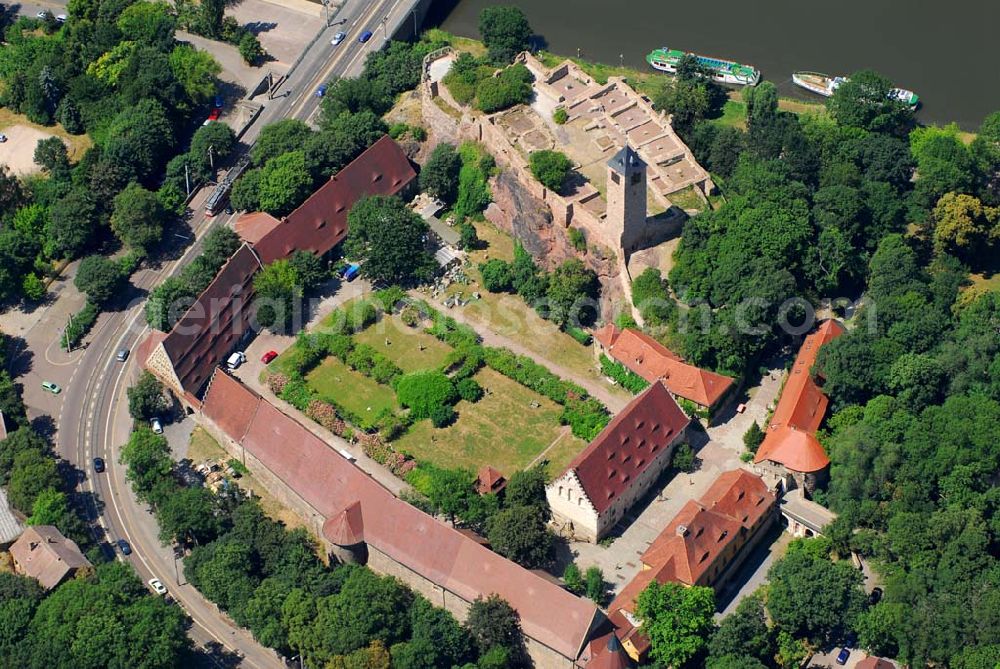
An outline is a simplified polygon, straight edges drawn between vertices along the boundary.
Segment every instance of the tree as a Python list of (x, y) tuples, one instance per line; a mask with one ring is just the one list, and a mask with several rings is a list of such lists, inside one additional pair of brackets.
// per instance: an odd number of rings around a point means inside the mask
[(512, 281), (511, 264), (505, 261), (497, 258), (492, 258), (481, 264), (478, 267), (484, 288), (489, 291), (494, 293), (501, 292), (508, 292), (513, 288)]
[(476, 108), (486, 113), (494, 113), (521, 103), (527, 103), (531, 99), (533, 92), (531, 85), (533, 78), (529, 70), (523, 65), (519, 63), (510, 66), (500, 72), (498, 76), (485, 78), (476, 85)]
[(522, 10), (514, 6), (499, 5), (484, 8), (481, 12), (479, 18), (479, 32), (488, 50), (491, 60), (499, 66), (511, 62), (516, 54), (529, 48), (532, 30)]
[(242, 35), (237, 45), (240, 55), (246, 64), (251, 65), (256, 65), (266, 54), (257, 36), (248, 31)]
[(504, 491), (504, 504), (509, 507), (531, 507), (537, 509), (542, 515), (544, 520), (548, 521), (550, 512), (545, 490), (546, 482), (546, 475), (543, 466), (539, 465), (534, 467), (514, 472), (510, 477)]
[(301, 297), (302, 292), (298, 277), (289, 260), (279, 260), (267, 266), (254, 277), (256, 317), (259, 324), (278, 332), (284, 331), (291, 323), (294, 313), (296, 300)]
[(984, 207), (979, 199), (970, 195), (949, 192), (942, 196), (935, 206), (933, 213), (935, 222), (934, 233), (934, 246), (937, 253), (953, 253), (965, 257), (973, 256), (982, 251), (991, 241), (1000, 240), (1000, 208)]
[(214, 94), (217, 86), (216, 77), (221, 73), (222, 69), (209, 52), (199, 50), (187, 44), (179, 44), (173, 48), (169, 57), (169, 61), (171, 69), (187, 95), (196, 104), (201, 104), (209, 100)]
[(953, 124), (943, 128), (933, 127), (925, 127), (914, 130), (910, 136), (910, 145), (912, 154), (917, 164), (917, 179), (914, 195), (916, 203), (930, 210), (942, 196), (949, 192), (967, 193), (971, 191), (977, 178), (975, 161), (971, 152), (959, 136), (960, 130)]
[(97, 228), (97, 209), (92, 199), (82, 190), (74, 189), (69, 194), (53, 203), (50, 208), (49, 218), (46, 224), (44, 253), (51, 258), (76, 258), (90, 244)]
[(398, 401), (405, 407), (410, 408), (410, 414), (415, 420), (430, 417), (432, 409), (444, 405), (453, 405), (458, 399), (458, 393), (452, 380), (442, 372), (435, 370), (428, 370), (410, 373), (399, 378), (396, 384), (396, 390)]
[(498, 647), (513, 651), (516, 656), (524, 644), (518, 613), (512, 608), (508, 602), (495, 593), (486, 598), (477, 597), (470, 607), (465, 624), (482, 655), (492, 648)]
[(176, 19), (169, 4), (165, 2), (150, 2), (142, 0), (126, 7), (121, 13), (117, 21), (117, 26), (125, 39), (142, 44), (153, 46), (161, 50), (169, 49), (173, 44), (176, 25)]
[(226, 123), (209, 123), (198, 128), (192, 137), (188, 154), (193, 170), (202, 180), (209, 180), (214, 178), (213, 162), (216, 166), (231, 154), (236, 144), (235, 131)]
[(38, 494), (33, 503), (31, 516), (27, 520), (27, 525), (57, 525), (69, 511), (68, 501), (65, 493), (53, 488), (48, 488)]
[(164, 225), (166, 221), (166, 213), (156, 195), (133, 181), (120, 193), (114, 198), (114, 208), (111, 217), (111, 227), (115, 234), (123, 243), (132, 248), (147, 251), (151, 248), (153, 244), (162, 240)]
[(0, 657), (13, 659), (19, 651), (23, 651), (30, 624), (38, 603), (43, 599), (44, 593), (38, 582), (32, 578), (5, 572), (0, 574)]
[(261, 208), (259, 196), (259, 190), (261, 182), (261, 168), (249, 169), (235, 182), (230, 195), (230, 202), (235, 209), (243, 211), (256, 211)]
[[(173, 125), (164, 106), (156, 99), (144, 99), (133, 106), (123, 109), (112, 121), (106, 135), (101, 156), (102, 168), (91, 173), (92, 179), (103, 179), (114, 176), (113, 182), (123, 187), (131, 178), (147, 184), (160, 171), (176, 141)], [(109, 200), (115, 193), (106, 193)]]
[(558, 266), (549, 278), (547, 294), (550, 319), (562, 326), (590, 321), (596, 315), (593, 306), (589, 313), (584, 311), (588, 302), (593, 302), (598, 292), (598, 283), (596, 274), (584, 265), (581, 260), (573, 258)]
[(757, 422), (753, 421), (751, 425), (743, 436), (743, 443), (747, 452), (755, 454), (760, 445), (764, 439), (764, 433)]
[(283, 119), (267, 125), (262, 130), (250, 153), (252, 164), (256, 166), (262, 166), (272, 159), (293, 151), (300, 150), (308, 139), (315, 134), (306, 123), (297, 119)]
[(643, 629), (650, 642), (650, 657), (663, 666), (679, 667), (685, 664), (705, 647), (708, 635), (713, 628), (713, 617), (715, 609), (714, 591), (710, 588), (699, 586), (686, 587), (673, 581), (661, 584), (654, 580), (640, 594), (636, 603), (636, 616), (643, 620)]
[(522, 506), (505, 508), (489, 519), (487, 536), (494, 551), (527, 568), (535, 568), (542, 567), (550, 561), (553, 548), (553, 538), (547, 527), (542, 514), (538, 508), (533, 506), (527, 507)]
[(410, 624), (408, 612), (413, 600), (413, 594), (396, 579), (377, 575), (369, 569), (351, 568), (338, 594), (318, 600), (314, 631), (323, 641), (324, 650), (332, 654), (343, 654), (353, 652), (376, 639), (390, 645), (407, 637)]
[(585, 586), (582, 574), (579, 568), (574, 562), (570, 562), (565, 568), (562, 576), (566, 589), (575, 594), (579, 595), (583, 594), (585, 590)]
[(48, 137), (37, 142), (33, 158), (35, 163), (54, 178), (62, 179), (67, 177), (70, 166), (67, 149), (62, 139), (55, 137)]
[(37, 498), (42, 494), (51, 489), (59, 489), (63, 484), (57, 468), (56, 460), (48, 454), (41, 451), (31, 449), (18, 452), (13, 459), (13, 466), (8, 480), (7, 491), (9, 502), (16, 509), (27, 515), (32, 512)]
[(670, 296), (666, 283), (658, 268), (651, 267), (646, 269), (632, 281), (632, 302), (639, 310), (646, 324), (652, 326), (669, 324), (675, 317), (677, 312), (676, 304)]
[(39, 249), (39, 244), (32, 237), (18, 229), (8, 227), (0, 231), (0, 298), (7, 299), (14, 297), (21, 286), (19, 281), (32, 266)]
[(768, 574), (770, 584), (768, 592), (767, 608), (777, 626), (797, 637), (807, 637), (817, 642), (829, 642), (853, 627), (864, 604), (864, 594), (860, 587), (862, 575), (848, 563), (835, 563), (805, 551), (794, 551), (773, 565)]
[(22, 293), (27, 300), (36, 302), (40, 301), (45, 297), (47, 290), (45, 283), (33, 272), (30, 272), (24, 276), (22, 284)]
[[(0, 482), (6, 483), (13, 468), (15, 459), (20, 453), (32, 451), (45, 455), (50, 454), (50, 447), (48, 442), (29, 427), (21, 427), (12, 433), (5, 439), (0, 441)], [(5, 418), (14, 415), (6, 411), (4, 406)]]
[[(417, 597), (410, 609), (411, 639), (408, 645), (417, 647), (420, 651), (420, 663), (415, 662), (416, 657), (408, 663), (400, 662), (402, 668), (417, 669), (424, 667), (452, 667), (459, 666), (472, 657), (472, 640), (467, 630), (460, 625), (450, 613), (443, 609), (432, 606), (427, 600)], [(397, 647), (392, 647), (393, 667), (401, 658), (397, 656)]]
[(837, 88), (828, 102), (828, 108), (831, 114), (839, 124), (861, 128), (873, 132), (896, 134), (904, 134), (913, 124), (913, 113), (909, 106), (891, 93), (893, 86), (887, 78), (871, 70), (862, 70), (853, 74)]
[(740, 602), (735, 611), (724, 618), (708, 643), (709, 658), (718, 659), (725, 657), (748, 657), (763, 662), (768, 662), (773, 657), (775, 650), (774, 640), (768, 627), (766, 614), (762, 597), (755, 593)]
[(258, 196), (261, 209), (275, 216), (283, 216), (289, 213), (305, 200), (312, 188), (312, 178), (306, 167), (304, 154), (300, 151), (292, 151), (269, 160), (261, 170), (258, 188)]
[(163, 387), (160, 381), (148, 371), (144, 370), (135, 384), (127, 389), (130, 416), (137, 421), (148, 421), (155, 417), (161, 416), (168, 410), (168, 404), (163, 392)]
[(154, 434), (149, 427), (143, 426), (134, 431), (125, 445), (121, 449), (120, 460), (127, 468), (127, 477), (140, 498), (146, 499), (158, 483), (171, 475), (173, 465), (167, 440), (161, 435)]
[(604, 575), (600, 567), (593, 565), (586, 570), (585, 575), (585, 588), (586, 596), (600, 606), (603, 606), (607, 598), (607, 584), (605, 580)]
[(319, 286), (330, 277), (330, 273), (327, 271), (321, 258), (312, 252), (304, 250), (300, 250), (293, 253), (289, 260), (290, 265), (295, 274), (298, 283), (305, 292)]
[(409, 284), (418, 279), (425, 280), (433, 274), (436, 264), (425, 248), (423, 238), (427, 230), (427, 224), (397, 197), (374, 196), (358, 200), (348, 215), (348, 234), (344, 244), (345, 256), (361, 261), (361, 273), (368, 278), (390, 284)]
[(118, 264), (106, 257), (93, 255), (84, 258), (79, 265), (73, 284), (81, 291), (87, 294), (88, 299), (99, 306), (104, 305), (119, 294), (124, 277)]
[(440, 143), (434, 150), (427, 162), (421, 170), (419, 179), (421, 189), (447, 204), (454, 203), (457, 193), (459, 174), (462, 164), (461, 159), (452, 144)]
[(561, 191), (572, 169), (572, 162), (561, 152), (549, 150), (533, 151), (529, 158), (530, 169), (534, 177), (547, 188), (557, 193)]
[(191, 540), (198, 544), (203, 544), (215, 538), (220, 530), (220, 520), (215, 514), (214, 494), (206, 487), (179, 487), (172, 493), (157, 501), (157, 518), (160, 528), (160, 539), (162, 543), (167, 544), (174, 540), (185, 541)]
[(664, 82), (660, 90), (654, 98), (654, 104), (656, 108), (670, 114), (672, 127), (679, 133), (685, 136), (691, 132), (696, 123), (707, 116), (711, 108), (711, 100), (709, 90), (699, 81), (685, 81), (678, 77)]

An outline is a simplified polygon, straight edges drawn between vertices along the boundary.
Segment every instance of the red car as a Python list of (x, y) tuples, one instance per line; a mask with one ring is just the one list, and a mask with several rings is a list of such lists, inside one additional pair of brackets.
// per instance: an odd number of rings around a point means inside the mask
[(267, 364), (274, 360), (278, 356), (277, 352), (272, 350), (267, 352), (262, 356), (261, 361), (266, 364)]
[(214, 121), (218, 121), (221, 116), (221, 110), (217, 108), (213, 108), (206, 119), (203, 123), (203, 125), (207, 125)]

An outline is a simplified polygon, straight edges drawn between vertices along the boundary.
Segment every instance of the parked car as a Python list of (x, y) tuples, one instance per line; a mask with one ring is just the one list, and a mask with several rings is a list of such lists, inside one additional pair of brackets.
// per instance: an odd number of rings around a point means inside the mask
[(164, 585), (158, 578), (153, 578), (148, 581), (149, 585), (157, 595), (166, 595), (168, 591)]
[(358, 39), (359, 43), (365, 43), (370, 40), (373, 35), (372, 31), (367, 30), (360, 34)]
[(350, 264), (344, 270), (342, 275), (343, 279), (347, 281), (351, 281), (358, 276), (360, 270), (360, 266), (356, 264)]
[(222, 95), (216, 94), (214, 98), (213, 104), (216, 109), (222, 109), (224, 105), (224, 99)]
[(881, 599), (883, 595), (883, 589), (879, 587), (875, 587), (869, 595), (868, 599), (869, 605), (873, 606), (877, 604)]
[(6, 143), (8, 140), (8, 136), (7, 138), (6, 134), (0, 133), (0, 143)]
[(53, 394), (57, 395), (62, 391), (61, 387), (57, 384), (53, 382), (47, 381), (43, 381), (41, 385), (43, 389)]
[(38, 19), (46, 20), (53, 15), (47, 10), (42, 9), (35, 14)]
[(275, 359), (278, 355), (276, 351), (271, 350), (266, 352), (261, 358), (261, 361), (266, 364), (268, 364)]
[(130, 353), (131, 352), (127, 349), (122, 348), (117, 353), (116, 358), (118, 362), (125, 362), (128, 358)]
[(224, 210), (227, 215), (231, 215), (234, 213), (234, 209), (232, 205), (227, 205)]
[(106, 468), (104, 459), (96, 456), (93, 460), (93, 468), (96, 473), (103, 473)]
[(344, 41), (346, 37), (346, 33), (342, 32), (336, 33), (331, 41), (332, 46), (336, 46), (340, 44)]
[(57, 22), (61, 23), (65, 23), (67, 19), (67, 15), (65, 14), (59, 14), (55, 17)]
[(327, 85), (325, 84), (321, 84), (317, 89), (315, 95), (317, 97), (324, 97), (327, 90)]
[(127, 541), (123, 539), (119, 539), (116, 543), (122, 555), (128, 556), (132, 553), (132, 549)]
[(835, 660), (837, 664), (842, 665), (846, 664), (851, 652), (850, 648), (844, 647), (840, 651)]
[(221, 116), (221, 110), (217, 108), (213, 108), (206, 119), (203, 123), (203, 125), (207, 125), (212, 122), (218, 121)]
[(152, 431), (156, 434), (163, 434), (163, 428), (161, 422), (159, 418), (153, 418), (150, 422), (151, 427)]
[(242, 364), (246, 362), (246, 357), (245, 353), (241, 351), (237, 351), (230, 355), (227, 361), (227, 368), (231, 371), (235, 370)]

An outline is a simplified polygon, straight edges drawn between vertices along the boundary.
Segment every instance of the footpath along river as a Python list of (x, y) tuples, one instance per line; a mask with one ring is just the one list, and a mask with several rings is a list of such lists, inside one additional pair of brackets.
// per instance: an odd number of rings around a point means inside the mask
[(999, 0), (816, 0), (712, 0), (708, 2), (671, 2), (658, 0), (436, 0), (432, 17), (446, 30), (462, 36), (477, 37), (477, 20), (481, 8), (501, 1), (520, 6), (552, 52), (574, 56), (579, 48), (584, 58), (618, 65), (621, 55), (626, 65), (645, 69), (644, 55), (661, 45), (756, 65), (766, 79), (776, 83), (782, 96), (821, 100), (791, 84), (792, 71), (808, 70), (845, 75), (862, 68), (873, 68), (889, 76), (897, 85), (916, 91), (924, 103), (917, 116), (924, 123), (956, 122), (965, 130), (975, 130), (987, 114), (1000, 109), (1000, 60), (996, 48), (1000, 17)]

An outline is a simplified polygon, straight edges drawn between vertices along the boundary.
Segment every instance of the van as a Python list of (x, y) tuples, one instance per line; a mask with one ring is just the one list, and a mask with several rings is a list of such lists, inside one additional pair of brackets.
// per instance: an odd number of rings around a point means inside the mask
[(227, 368), (231, 371), (236, 370), (242, 363), (246, 361), (246, 357), (243, 352), (237, 351), (230, 355), (227, 361)]

